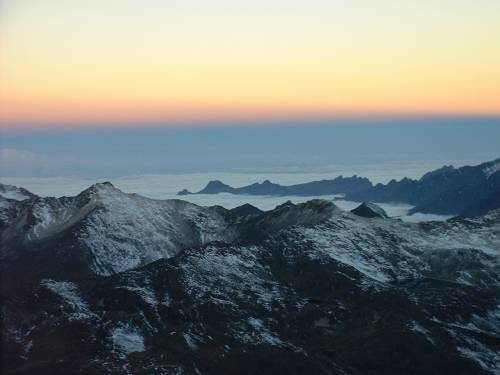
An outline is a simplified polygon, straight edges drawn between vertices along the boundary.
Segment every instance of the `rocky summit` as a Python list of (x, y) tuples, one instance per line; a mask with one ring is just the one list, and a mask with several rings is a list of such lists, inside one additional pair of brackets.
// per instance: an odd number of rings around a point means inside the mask
[[(2, 286), (2, 374), (482, 374), (499, 374), (500, 365), (500, 210), (472, 218), (456, 217), (445, 222), (408, 223), (378, 215), (376, 219), (341, 210), (328, 200), (314, 200), (300, 204), (281, 205), (274, 210), (241, 215), (219, 207), (202, 207), (179, 200), (154, 200), (123, 192), (108, 183), (94, 185), (75, 197), (43, 198), (13, 187), (0, 189), (0, 215)], [(365, 205), (372, 212), (379, 213), (375, 206)]]
[(385, 211), (384, 209), (377, 205), (369, 202), (364, 202), (350, 212), (354, 213), (359, 216), (370, 218), (387, 218), (389, 217)]

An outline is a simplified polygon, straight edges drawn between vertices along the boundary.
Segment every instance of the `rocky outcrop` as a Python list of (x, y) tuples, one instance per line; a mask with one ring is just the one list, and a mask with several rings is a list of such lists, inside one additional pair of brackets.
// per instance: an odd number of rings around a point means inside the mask
[(379, 206), (373, 203), (368, 202), (364, 202), (350, 212), (354, 213), (354, 214), (358, 216), (359, 216), (367, 218), (387, 218), (389, 217), (385, 211), (384, 209), (383, 209)]
[(234, 208), (229, 210), (234, 214), (239, 216), (243, 216), (256, 215), (265, 212), (256, 207), (250, 204), (245, 204)]

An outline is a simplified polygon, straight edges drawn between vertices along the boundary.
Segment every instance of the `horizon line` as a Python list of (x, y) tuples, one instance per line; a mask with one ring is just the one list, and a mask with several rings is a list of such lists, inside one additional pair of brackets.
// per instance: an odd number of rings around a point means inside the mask
[[(372, 121), (440, 120), (450, 121), (457, 120), (500, 120), (500, 112), (468, 113), (440, 112), (367, 112), (363, 113), (319, 114), (300, 115), (260, 116), (232, 116), (197, 118), (191, 118), (187, 117), (175, 119), (170, 118), (158, 119), (131, 119), (127, 120), (111, 119), (97, 119), (85, 121), (79, 120), (18, 121), (0, 120), (1, 132), (9, 132), (45, 130), (49, 131), (58, 130), (135, 130), (143, 130), (176, 129), (189, 128), (193, 129), (202, 128), (233, 128), (276, 126), (303, 126), (305, 122), (309, 122), (313, 125), (335, 125), (341, 122), (352, 122), (361, 121), (365, 123)], [(356, 125), (355, 122), (349, 125)]]

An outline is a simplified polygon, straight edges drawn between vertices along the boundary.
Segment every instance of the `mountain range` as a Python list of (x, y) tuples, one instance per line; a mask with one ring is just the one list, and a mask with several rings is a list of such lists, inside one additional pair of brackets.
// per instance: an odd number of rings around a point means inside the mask
[(298, 205), (289, 202), (264, 213), (247, 206), (233, 211), (218, 207), (202, 207), (180, 200), (154, 200), (121, 191), (108, 182), (94, 185), (74, 197), (44, 198), (5, 184), (0, 187), (0, 203), (2, 334), (2, 374), (441, 374), (498, 374), (500, 363), (500, 209), (473, 218), (457, 217), (444, 222), (407, 223), (386, 217), (380, 207), (367, 202), (351, 212), (342, 211), (331, 201), (315, 199)]
[(415, 207), (409, 213), (428, 213), (448, 215), (459, 215), (468, 216), (485, 214), (488, 210), (500, 208), (500, 158), (475, 166), (466, 166), (458, 168), (451, 166), (446, 166), (426, 174), (418, 180), (404, 178), (399, 181), (392, 180), (386, 184), (373, 184), (366, 178), (356, 176), (348, 177), (339, 176), (331, 180), (325, 180), (286, 186), (273, 183), (267, 180), (262, 183), (256, 183), (243, 187), (235, 188), (218, 181), (210, 181), (205, 188), (195, 193), (191, 193), (186, 189), (178, 193), (179, 195), (198, 194), (215, 194), (222, 193), (279, 196), (292, 195), (299, 196), (342, 195), (343, 199), (360, 202), (366, 201), (383, 203), (396, 202), (409, 204)]

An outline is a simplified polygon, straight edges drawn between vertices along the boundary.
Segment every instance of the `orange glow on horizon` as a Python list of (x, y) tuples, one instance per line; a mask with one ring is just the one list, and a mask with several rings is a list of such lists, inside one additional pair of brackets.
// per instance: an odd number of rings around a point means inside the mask
[(104, 4), (97, 0), (76, 0), (58, 1), (26, 0), (14, 5), (1, 4), (0, 50), (0, 123), (9, 128), (56, 126), (64, 127), (135, 122), (232, 121), (257, 119), (306, 118), (396, 115), (500, 115), (500, 3), (483, 0), (430, 0), (426, 2), (380, 0), (376, 1), (276, 0), (236, 0), (230, 3), (220, 0), (208, 4), (200, 0), (166, 2), (153, 0), (111, 0)]

